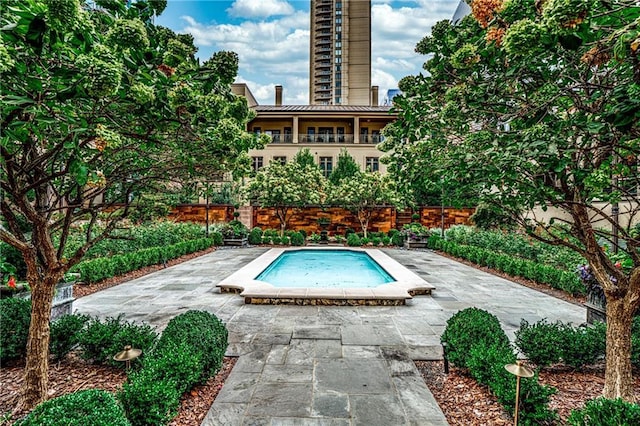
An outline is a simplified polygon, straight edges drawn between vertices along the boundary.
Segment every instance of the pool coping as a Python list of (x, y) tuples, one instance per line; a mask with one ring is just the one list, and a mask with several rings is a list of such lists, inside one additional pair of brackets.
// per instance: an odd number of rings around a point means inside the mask
[[(415, 295), (429, 295), (435, 287), (378, 249), (371, 249), (339, 247), (307, 247), (273, 248), (260, 256), (216, 285), (223, 292), (239, 293), (248, 304), (297, 304), (301, 305), (334, 304), (343, 305), (404, 304), (407, 299), (411, 299)], [(301, 288), (297, 287), (283, 288), (276, 287), (268, 283), (254, 279), (279, 256), (285, 251), (302, 250), (339, 250), (365, 252), (396, 280), (373, 288), (349, 288), (345, 289), (331, 288)]]

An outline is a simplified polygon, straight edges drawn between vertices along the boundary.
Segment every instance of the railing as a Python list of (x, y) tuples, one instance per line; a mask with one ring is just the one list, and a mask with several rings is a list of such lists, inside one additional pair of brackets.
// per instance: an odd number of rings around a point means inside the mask
[(298, 142), (301, 143), (353, 143), (354, 139), (353, 134), (334, 134), (306, 135), (302, 134), (298, 136)]
[[(312, 143), (316, 144), (339, 143), (354, 144), (354, 134), (322, 134), (316, 135), (300, 134), (298, 137), (298, 143)], [(292, 134), (279, 134), (275, 135), (271, 135), (271, 143), (278, 144), (284, 144), (293, 143), (294, 139)], [(376, 144), (385, 139), (382, 135), (359, 135), (359, 144)]]

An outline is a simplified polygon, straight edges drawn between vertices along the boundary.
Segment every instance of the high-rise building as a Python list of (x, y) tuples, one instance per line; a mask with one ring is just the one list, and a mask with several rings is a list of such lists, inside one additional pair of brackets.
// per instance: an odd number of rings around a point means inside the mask
[(310, 105), (359, 105), (364, 106), (377, 105), (377, 98), (372, 103), (371, 72), (371, 0), (311, 0), (310, 17), (310, 74), (309, 101)]

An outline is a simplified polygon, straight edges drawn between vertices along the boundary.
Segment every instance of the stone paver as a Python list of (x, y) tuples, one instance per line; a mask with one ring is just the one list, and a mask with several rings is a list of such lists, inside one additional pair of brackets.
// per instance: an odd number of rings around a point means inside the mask
[(227, 355), (240, 357), (203, 423), (203, 426), (267, 425), (272, 426), (384, 426), (395, 425), (445, 426), (447, 422), (413, 363), (415, 359), (440, 359), (442, 355), (439, 339), (448, 318), (460, 309), (477, 306), (495, 314), (510, 338), (519, 326), (521, 319), (534, 322), (544, 318), (579, 324), (585, 321), (585, 309), (426, 251), (384, 250), (387, 254), (408, 267), (436, 287), (432, 296), (417, 296), (405, 306), (389, 307), (288, 306), (245, 305), (239, 296), (219, 293), (216, 284), (236, 270), (264, 252), (265, 248), (223, 249), (77, 300), (73, 306), (78, 312), (105, 317), (124, 313), (127, 319), (147, 322), (161, 330), (173, 316), (190, 309), (208, 310), (226, 322), (230, 334)]

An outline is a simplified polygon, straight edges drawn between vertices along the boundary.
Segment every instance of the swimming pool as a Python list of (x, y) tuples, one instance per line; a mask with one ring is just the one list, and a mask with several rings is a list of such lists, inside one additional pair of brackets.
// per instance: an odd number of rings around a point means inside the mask
[[(308, 305), (348, 305), (352, 306), (373, 305), (403, 305), (415, 295), (429, 295), (435, 287), (378, 249), (318, 247), (292, 248), (275, 248), (267, 251), (246, 265), (220, 281), (216, 286), (224, 293), (235, 293), (244, 298), (244, 302), (250, 304), (285, 304)], [(336, 251), (342, 256), (348, 256), (352, 252), (365, 253), (384, 271), (393, 278), (393, 281), (369, 287), (318, 287), (310, 284), (311, 279), (300, 282), (294, 287), (277, 287), (272, 284), (257, 278), (284, 253), (294, 251), (317, 251), (320, 257), (330, 251)], [(348, 275), (351, 264), (339, 266), (334, 264), (329, 268), (331, 274), (340, 278)]]
[(302, 249), (283, 252), (265, 269), (254, 279), (271, 284), (276, 287), (317, 287), (340, 288), (369, 288), (396, 281), (393, 277), (388, 273), (365, 252), (348, 250), (323, 250)]

